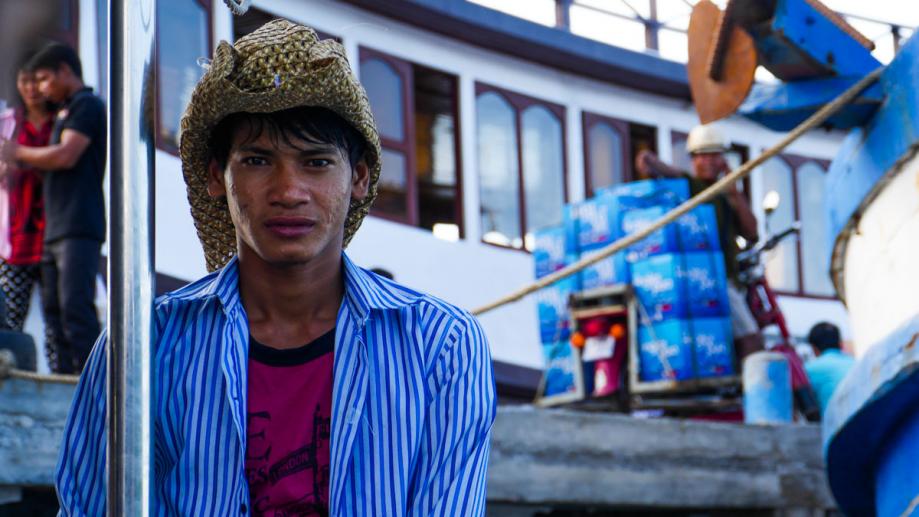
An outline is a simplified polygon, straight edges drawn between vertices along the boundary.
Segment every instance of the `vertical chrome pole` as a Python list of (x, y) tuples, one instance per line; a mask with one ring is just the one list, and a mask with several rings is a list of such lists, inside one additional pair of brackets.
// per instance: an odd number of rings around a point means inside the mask
[(151, 512), (152, 478), (151, 350), (153, 287), (153, 223), (154, 135), (153, 130), (155, 22), (156, 0), (110, 0), (110, 93), (110, 173), (108, 345), (108, 450), (107, 516), (148, 516)]

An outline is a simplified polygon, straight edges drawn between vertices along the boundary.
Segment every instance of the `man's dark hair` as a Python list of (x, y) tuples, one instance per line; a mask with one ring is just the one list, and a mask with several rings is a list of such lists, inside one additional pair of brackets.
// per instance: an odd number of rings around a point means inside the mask
[(276, 145), (282, 143), (295, 147), (300, 143), (323, 144), (333, 145), (342, 151), (342, 155), (348, 158), (352, 169), (365, 155), (367, 144), (362, 135), (350, 124), (331, 110), (319, 107), (299, 107), (286, 110), (263, 114), (243, 112), (232, 114), (221, 120), (212, 132), (209, 141), (211, 156), (222, 170), (226, 167), (234, 134), (239, 129), (245, 131), (242, 146), (258, 138), (266, 130), (272, 143)]
[(818, 349), (821, 353), (827, 350), (840, 348), (840, 332), (837, 326), (828, 322), (820, 322), (812, 327), (808, 335), (808, 342)]
[(78, 78), (82, 79), (82, 68), (80, 60), (75, 50), (69, 46), (61, 43), (51, 43), (36, 53), (29, 62), (28, 68), (33, 71), (41, 69), (50, 69), (57, 71), (61, 64), (66, 64)]

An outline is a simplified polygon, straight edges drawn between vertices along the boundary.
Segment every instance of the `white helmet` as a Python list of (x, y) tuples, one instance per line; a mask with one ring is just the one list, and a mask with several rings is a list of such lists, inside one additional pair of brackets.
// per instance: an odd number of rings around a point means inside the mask
[(689, 133), (686, 145), (687, 150), (690, 154), (711, 153), (716, 153), (725, 152), (728, 148), (728, 144), (722, 133), (715, 126), (710, 124), (695, 126)]

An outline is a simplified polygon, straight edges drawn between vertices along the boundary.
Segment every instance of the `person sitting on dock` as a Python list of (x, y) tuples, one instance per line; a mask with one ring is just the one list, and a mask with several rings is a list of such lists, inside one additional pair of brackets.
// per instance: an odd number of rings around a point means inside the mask
[(855, 363), (855, 359), (841, 350), (840, 332), (837, 326), (828, 322), (821, 322), (814, 325), (809, 332), (807, 339), (817, 357), (805, 363), (804, 367), (811, 384), (815, 390), (820, 407), (821, 413), (825, 412), (830, 399), (838, 386)]
[[(738, 359), (742, 359), (752, 353), (764, 349), (764, 342), (757, 323), (747, 303), (745, 292), (738, 280), (739, 267), (736, 258), (740, 250), (737, 241), (738, 235), (749, 242), (756, 242), (758, 238), (757, 221), (744, 195), (732, 184), (725, 193), (719, 195), (711, 201), (715, 209), (721, 247), (723, 253), (728, 280), (728, 296), (731, 314), (731, 319)], [(693, 175), (666, 164), (650, 151), (641, 151), (636, 158), (636, 167), (639, 172), (650, 177), (688, 178), (690, 185), (690, 193), (693, 197), (710, 186), (729, 170), (724, 154), (729, 149), (726, 140), (714, 126), (702, 125), (694, 128), (687, 138), (687, 149), (691, 156)]]
[[(156, 338), (153, 344), (153, 513), (184, 515), (431, 515), (485, 515), (485, 477), (496, 398), (491, 358), (481, 325), (467, 312), (359, 268), (344, 252), (375, 199), (381, 167), (381, 149), (369, 102), (338, 41), (318, 39), (313, 29), (276, 19), (231, 45), (221, 42), (181, 121), (180, 152), (192, 213), (211, 275), (158, 299), (155, 309)], [(77, 390), (65, 431), (56, 484), (64, 515), (102, 515), (105, 507), (106, 339), (104, 334), (94, 349)]]

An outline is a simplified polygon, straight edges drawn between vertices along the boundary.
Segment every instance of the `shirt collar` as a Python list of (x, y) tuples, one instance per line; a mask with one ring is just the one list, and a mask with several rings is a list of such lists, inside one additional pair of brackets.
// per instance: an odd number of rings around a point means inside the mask
[[(359, 326), (363, 326), (373, 310), (397, 309), (414, 304), (422, 297), (419, 293), (382, 278), (354, 264), (346, 254), (342, 252), (343, 271), (345, 282), (345, 300)], [(217, 275), (207, 288), (202, 292), (202, 296), (215, 296), (219, 301), (225, 313), (230, 315), (240, 304), (238, 284), (238, 259), (235, 255)]]

